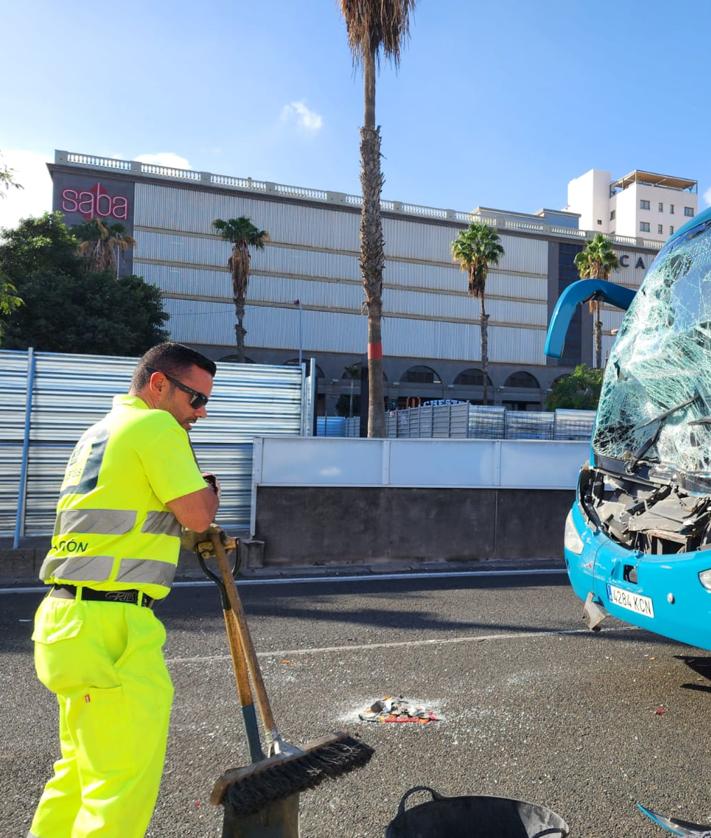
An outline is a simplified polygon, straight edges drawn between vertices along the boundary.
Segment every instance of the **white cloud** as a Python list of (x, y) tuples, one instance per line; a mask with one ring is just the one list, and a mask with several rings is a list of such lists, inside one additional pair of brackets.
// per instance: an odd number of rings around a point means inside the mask
[(13, 171), (12, 177), (15, 182), (22, 185), (22, 190), (12, 187), (8, 190), (2, 189), (0, 196), (0, 227), (13, 228), (23, 218), (40, 215), (52, 209), (52, 182), (46, 164), (54, 158), (50, 152), (45, 154), (22, 149), (1, 149), (0, 154), (0, 165), (4, 165)]
[(704, 192), (703, 197), (707, 205), (711, 205), (711, 187)]
[(321, 115), (309, 109), (304, 101), (296, 101), (288, 104), (283, 107), (281, 113), (281, 121), (288, 122), (294, 121), (298, 127), (310, 134), (315, 134), (319, 132), (323, 126), (323, 119)]
[(134, 159), (140, 162), (180, 169), (191, 169), (192, 167), (187, 159), (173, 152), (158, 152), (160, 153), (146, 154), (139, 155)]

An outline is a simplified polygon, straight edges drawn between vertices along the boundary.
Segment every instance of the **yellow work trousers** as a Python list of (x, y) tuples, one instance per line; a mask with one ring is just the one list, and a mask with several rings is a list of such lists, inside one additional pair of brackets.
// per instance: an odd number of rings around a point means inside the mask
[(35, 665), (39, 680), (58, 697), (61, 758), (54, 765), (54, 774), (45, 787), (28, 834), (34, 838), (141, 838), (145, 834), (155, 805), (163, 769), (173, 689), (162, 653), (166, 630), (150, 609), (127, 603), (62, 599), (46, 596), (34, 617)]

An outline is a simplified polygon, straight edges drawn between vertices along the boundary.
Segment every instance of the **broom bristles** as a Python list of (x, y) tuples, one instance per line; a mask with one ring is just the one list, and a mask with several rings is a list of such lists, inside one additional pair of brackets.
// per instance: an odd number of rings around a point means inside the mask
[(225, 792), (223, 802), (225, 806), (229, 806), (236, 814), (245, 816), (255, 813), (271, 803), (318, 786), (325, 779), (336, 778), (367, 764), (375, 750), (354, 736), (344, 734), (308, 748), (299, 754), (269, 759), (239, 771), (240, 776), (230, 783)]

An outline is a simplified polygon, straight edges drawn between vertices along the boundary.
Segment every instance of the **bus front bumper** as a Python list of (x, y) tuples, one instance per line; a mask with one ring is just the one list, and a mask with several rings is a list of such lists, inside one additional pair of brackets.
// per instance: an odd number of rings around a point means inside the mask
[(711, 584), (711, 551), (674, 554), (650, 555), (627, 549), (592, 527), (576, 499), (566, 521), (565, 560), (571, 584), (577, 596), (584, 602), (592, 593), (591, 602), (618, 619), (668, 638), (711, 651), (711, 590), (704, 585), (703, 580)]

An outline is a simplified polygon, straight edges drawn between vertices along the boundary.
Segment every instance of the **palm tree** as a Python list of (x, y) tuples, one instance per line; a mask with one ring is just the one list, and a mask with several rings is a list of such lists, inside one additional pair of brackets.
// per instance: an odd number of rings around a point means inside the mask
[(488, 315), (485, 310), (485, 292), (487, 275), (490, 267), (498, 265), (499, 258), (505, 254), (498, 235), (488, 224), (480, 222), (472, 222), (467, 229), (463, 230), (452, 244), (453, 258), (468, 275), (468, 294), (480, 299), (480, 320), (481, 360), (483, 375), (483, 402), (487, 405), (488, 395)]
[(86, 258), (89, 270), (98, 272), (109, 271), (115, 271), (118, 279), (118, 263), (117, 256), (121, 253), (132, 248), (136, 245), (135, 239), (125, 232), (125, 227), (119, 223), (107, 224), (97, 218), (93, 218), (87, 222), (73, 227), (72, 231), (80, 243), (78, 247), (79, 253)]
[[(579, 274), (582, 279), (589, 278), (608, 280), (611, 272), (619, 267), (619, 260), (613, 251), (610, 241), (602, 234), (597, 234), (587, 244), (585, 248), (575, 256), (574, 262)], [(602, 329), (600, 312), (601, 304), (598, 296), (593, 296), (589, 301), (589, 310), (595, 316), (594, 329), (595, 359), (595, 368), (600, 369), (602, 365)]]
[(384, 258), (384, 243), (380, 210), (381, 191), (384, 180), (381, 169), (380, 128), (375, 123), (375, 93), (376, 65), (381, 51), (398, 67), (401, 45), (409, 32), (409, 16), (415, 5), (415, 0), (340, 0), (341, 9), (346, 25), (348, 41), (355, 64), (362, 63), (364, 78), (364, 124), (360, 131), (361, 185), (363, 196), (360, 230), (360, 261), (368, 320), (368, 372), (369, 382), (368, 437), (385, 437), (384, 391), (382, 365), (382, 294)]
[(245, 339), (246, 331), (243, 324), (251, 258), (249, 248), (263, 249), (265, 242), (269, 241), (269, 235), (267, 231), (258, 229), (248, 217), (242, 217), (226, 220), (218, 219), (213, 222), (213, 227), (219, 231), (221, 237), (233, 244), (231, 256), (228, 261), (228, 268), (231, 272), (236, 320), (235, 328), (237, 352), (237, 363), (245, 363)]

